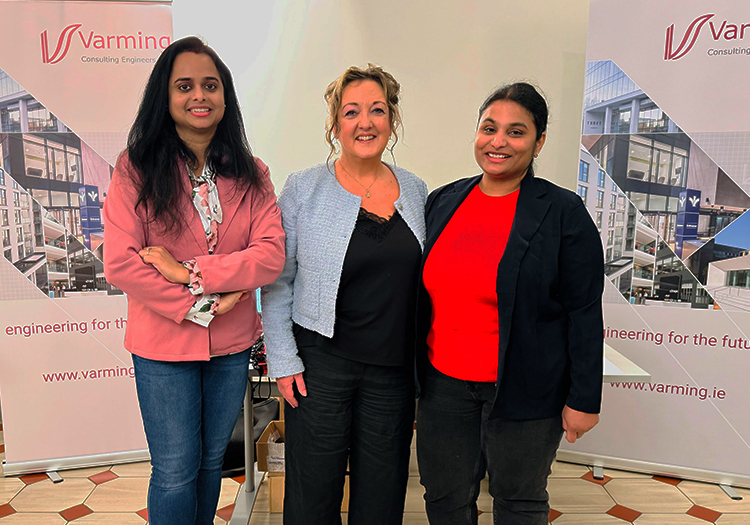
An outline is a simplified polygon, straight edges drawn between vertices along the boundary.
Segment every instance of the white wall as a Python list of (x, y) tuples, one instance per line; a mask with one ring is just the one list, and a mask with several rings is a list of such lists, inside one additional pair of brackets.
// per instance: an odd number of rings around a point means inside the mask
[(392, 73), (402, 85), (402, 103), (405, 132), (395, 151), (397, 163), (423, 177), (431, 189), (454, 179), (479, 173), (472, 150), (478, 107), (493, 87), (514, 80), (530, 80), (541, 86), (549, 99), (552, 119), (545, 148), (538, 160), (539, 175), (571, 188), (575, 187), (580, 137), (581, 113), (589, 0), (543, 1), (486, 0), (445, 2), (378, 0), (367, 2), (352, 0), (280, 0), (273, 2), (217, 0), (175, 0), (173, 4), (174, 37), (200, 33), (234, 71), (252, 148), (270, 166), (277, 190), (289, 173), (325, 160), (328, 152), (323, 136), (326, 108), (322, 97), (325, 87), (347, 67), (374, 62)]

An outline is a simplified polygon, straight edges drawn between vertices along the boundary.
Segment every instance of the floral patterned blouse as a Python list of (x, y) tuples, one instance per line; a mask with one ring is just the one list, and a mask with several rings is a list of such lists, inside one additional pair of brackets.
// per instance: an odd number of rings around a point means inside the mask
[[(205, 163), (202, 174), (198, 177), (188, 168), (188, 172), (193, 187), (191, 197), (193, 203), (199, 215), (206, 237), (209, 255), (213, 253), (217, 243), (218, 224), (222, 222), (222, 210), (215, 181), (215, 172)], [(220, 294), (203, 294), (203, 279), (198, 263), (193, 259), (182, 263), (190, 271), (190, 282), (188, 286), (191, 292), (197, 299), (193, 306), (185, 316), (185, 319), (207, 327), (216, 314), (220, 301)]]

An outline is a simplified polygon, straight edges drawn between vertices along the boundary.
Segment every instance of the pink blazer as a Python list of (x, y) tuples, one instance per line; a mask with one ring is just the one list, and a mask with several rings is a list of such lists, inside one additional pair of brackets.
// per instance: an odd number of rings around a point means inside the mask
[(213, 254), (208, 256), (206, 238), (197, 212), (189, 197), (191, 188), (188, 174), (184, 174), (185, 193), (178, 205), (186, 220), (179, 235), (165, 235), (153, 224), (147, 224), (142, 207), (135, 211), (137, 192), (130, 172), (133, 168), (126, 153), (117, 162), (104, 206), (104, 270), (108, 282), (124, 291), (128, 299), (128, 314), (124, 345), (129, 351), (144, 358), (167, 361), (208, 360), (210, 355), (222, 355), (248, 349), (263, 332), (255, 300), (242, 300), (228, 313), (214, 317), (207, 328), (183, 319), (196, 300), (185, 285), (170, 283), (154, 267), (143, 262), (137, 252), (147, 246), (163, 246), (179, 261), (196, 260), (202, 272), (204, 292), (221, 293), (243, 290), (252, 291), (275, 280), (282, 270), (285, 257), (281, 217), (272, 188), (268, 167), (256, 157), (261, 179), (272, 189), (265, 193), (255, 187), (235, 193), (233, 180), (218, 176), (216, 181), (223, 212), (223, 222), (218, 225), (218, 243)]

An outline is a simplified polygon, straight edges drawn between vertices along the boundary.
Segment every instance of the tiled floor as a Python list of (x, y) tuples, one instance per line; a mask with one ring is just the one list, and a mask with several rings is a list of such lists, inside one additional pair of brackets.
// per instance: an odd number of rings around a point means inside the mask
[[(731, 501), (718, 486), (606, 469), (604, 481), (594, 480), (588, 468), (575, 464), (555, 463), (549, 485), (552, 525), (623, 525), (628, 522), (637, 525), (750, 525), (750, 490), (736, 490), (745, 498), (741, 501)], [(148, 463), (135, 463), (60, 472), (64, 482), (54, 484), (44, 475), (0, 478), (0, 525), (53, 525), (78, 524), (144, 525), (146, 521), (146, 494), (149, 471)], [(427, 525), (415, 458), (413, 453), (404, 520), (405, 525)], [(268, 513), (269, 500), (268, 483), (264, 482), (260, 488), (250, 525), (282, 525), (281, 514)], [(230, 519), (234, 500), (243, 478), (224, 480), (215, 524), (225, 524)], [(490, 525), (492, 504), (485, 481), (478, 501), (480, 525)], [(0, 423), (0, 459), (4, 458), (2, 427)]]

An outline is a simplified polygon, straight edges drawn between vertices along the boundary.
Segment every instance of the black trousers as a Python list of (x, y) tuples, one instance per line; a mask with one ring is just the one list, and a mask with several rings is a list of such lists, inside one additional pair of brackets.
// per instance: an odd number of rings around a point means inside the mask
[(389, 525), (402, 523), (405, 497), (409, 471), (409, 460), (414, 418), (414, 384), (412, 366), (395, 367), (370, 365), (338, 357), (317, 347), (298, 345), (298, 351), (305, 365), (304, 378), (308, 393), (306, 397), (298, 396), (300, 403), (298, 407), (285, 406), (286, 462), (284, 517), (284, 525), (341, 525), (340, 509), (347, 465), (350, 473), (349, 525)]
[(495, 395), (495, 383), (465, 381), (446, 376), (429, 365), (419, 402), (417, 421), (417, 453), (421, 482), (425, 488), (426, 509), (430, 525), (476, 525), (478, 520), (476, 501), (479, 493), (481, 480), (489, 473), (489, 491), (493, 498), (494, 523), (502, 525), (547, 525), (549, 510), (546, 487), (548, 475), (563, 433), (561, 415), (548, 419), (520, 421), (499, 419), (488, 420), (489, 410)]

